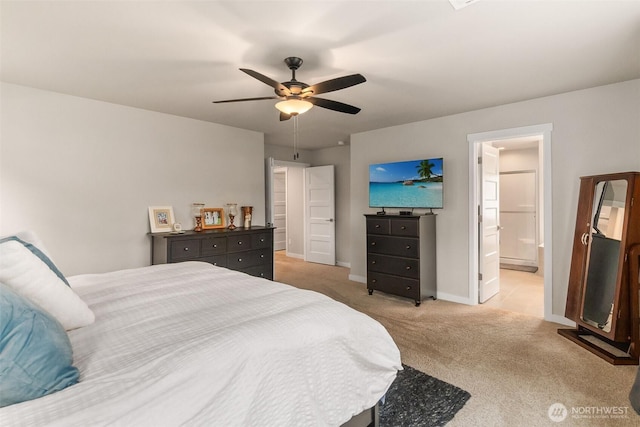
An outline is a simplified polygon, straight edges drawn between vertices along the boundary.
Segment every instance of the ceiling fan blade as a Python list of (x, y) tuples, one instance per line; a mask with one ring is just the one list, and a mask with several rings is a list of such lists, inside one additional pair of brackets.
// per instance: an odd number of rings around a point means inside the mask
[(342, 89), (350, 87), (367, 81), (366, 80), (365, 77), (360, 74), (354, 74), (325, 81), (311, 86), (303, 90), (303, 94), (308, 93), (315, 95), (325, 93)]
[(213, 103), (224, 103), (237, 102), (248, 101), (265, 100), (276, 99), (280, 99), (280, 97), (275, 96), (271, 96), (269, 97), (258, 97), (252, 98), (234, 99), (217, 101), (213, 101)]
[(277, 92), (283, 96), (291, 95), (291, 93), (287, 87), (276, 81), (262, 74), (252, 70), (248, 69), (240, 68), (240, 70), (260, 81), (274, 88)]
[(352, 114), (356, 114), (362, 110), (357, 107), (347, 104), (331, 100), (320, 98), (313, 97), (309, 97), (304, 99), (319, 107), (328, 109), (344, 113)]
[(289, 120), (292, 116), (288, 114), (281, 112), (280, 113), (280, 121), (284, 121)]

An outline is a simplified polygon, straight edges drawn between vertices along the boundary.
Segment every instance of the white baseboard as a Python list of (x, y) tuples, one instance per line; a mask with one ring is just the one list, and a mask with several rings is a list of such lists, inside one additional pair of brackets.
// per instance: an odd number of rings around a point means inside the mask
[(366, 277), (365, 276), (353, 275), (351, 274), (348, 276), (349, 280), (362, 283), (367, 283)]
[(351, 268), (350, 262), (338, 261), (337, 260), (336, 265), (343, 267)]

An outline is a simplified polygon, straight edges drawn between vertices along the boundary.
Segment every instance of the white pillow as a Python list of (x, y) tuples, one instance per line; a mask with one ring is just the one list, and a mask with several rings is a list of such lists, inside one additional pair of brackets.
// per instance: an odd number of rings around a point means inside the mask
[(14, 236), (0, 240), (0, 281), (12, 288), (19, 294), (36, 304), (48, 312), (62, 324), (66, 331), (88, 325), (94, 322), (95, 316), (86, 304), (73, 291), (62, 274), (45, 254), (35, 246)]
[(30, 230), (21, 230), (23, 231), (14, 232), (1, 236), (0, 239), (4, 239), (10, 237), (16, 237), (23, 241), (31, 244), (36, 247), (42, 252), (49, 258), (53, 261), (53, 258), (36, 233)]

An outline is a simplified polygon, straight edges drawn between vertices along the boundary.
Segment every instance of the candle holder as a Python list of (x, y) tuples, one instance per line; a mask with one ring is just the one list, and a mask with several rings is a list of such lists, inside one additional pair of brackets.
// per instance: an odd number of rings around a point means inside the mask
[(192, 208), (192, 215), (194, 216), (196, 225), (195, 226), (193, 230), (196, 232), (200, 232), (203, 230), (202, 227), (202, 209), (204, 208), (205, 204), (201, 203), (193, 203)]
[(232, 230), (237, 228), (235, 224), (234, 225), (234, 220), (238, 213), (237, 207), (237, 203), (229, 203), (228, 205), (227, 203), (229, 219), (230, 225), (229, 223), (228, 229)]

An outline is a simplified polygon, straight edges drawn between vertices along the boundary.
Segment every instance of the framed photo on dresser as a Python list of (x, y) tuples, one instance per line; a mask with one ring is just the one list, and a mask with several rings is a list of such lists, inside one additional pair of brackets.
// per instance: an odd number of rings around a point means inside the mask
[(204, 208), (201, 210), (202, 216), (202, 228), (207, 229), (224, 228), (224, 212), (223, 208)]
[(169, 232), (173, 231), (173, 224), (175, 223), (175, 219), (172, 206), (151, 206), (148, 208), (149, 212), (150, 228), (152, 233), (165, 232)]

